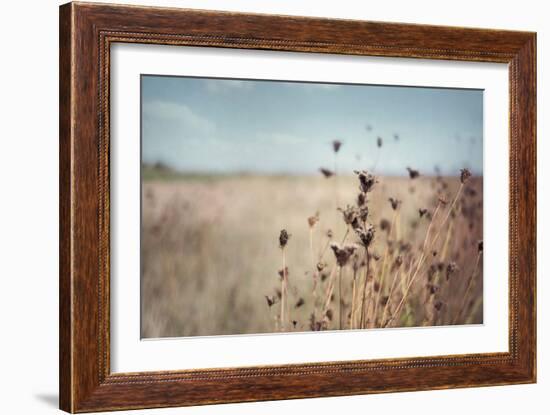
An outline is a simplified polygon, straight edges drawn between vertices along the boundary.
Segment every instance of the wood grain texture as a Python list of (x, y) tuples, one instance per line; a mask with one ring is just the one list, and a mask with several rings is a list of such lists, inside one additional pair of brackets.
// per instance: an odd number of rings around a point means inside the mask
[[(534, 33), (325, 19), (79, 3), (70, 3), (60, 8), (60, 408), (69, 412), (79, 412), (328, 396), (534, 382), (536, 378), (536, 107), (536, 37)], [(109, 313), (109, 271), (110, 258), (109, 235), (109, 93), (110, 45), (117, 42), (161, 44), (291, 51), (509, 63), (510, 72), (510, 313), (509, 352), (471, 355), (304, 364), (276, 366), (119, 374), (110, 372)]]
[(72, 98), (71, 89), (72, 22), (69, 8), (60, 8), (60, 32), (59, 75), (60, 79), (59, 90), (59, 100), (60, 106), (59, 121), (60, 145), (59, 168), (60, 172), (59, 183), (60, 194), (59, 207), (59, 229), (60, 249), (59, 268), (60, 272), (59, 295), (59, 340), (60, 356), (59, 363), (60, 383), (59, 399), (60, 407), (69, 410), (73, 409), (72, 404), (72, 395), (73, 371), (71, 366), (72, 356), (71, 340), (72, 336), (71, 305), (72, 294), (71, 283), (71, 256), (72, 248), (70, 232), (71, 218), (71, 148), (72, 134), (71, 122), (73, 118), (71, 106)]

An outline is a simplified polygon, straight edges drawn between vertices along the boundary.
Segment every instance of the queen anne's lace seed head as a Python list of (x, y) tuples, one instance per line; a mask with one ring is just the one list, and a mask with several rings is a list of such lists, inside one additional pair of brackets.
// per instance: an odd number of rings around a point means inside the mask
[(460, 180), (462, 184), (466, 183), (472, 175), (470, 170), (466, 168), (464, 168), (460, 170)]
[(280, 231), (279, 242), (280, 248), (282, 248), (282, 249), (286, 246), (291, 235), (284, 229)]
[(360, 184), (360, 188), (361, 192), (366, 193), (370, 192), (375, 184), (376, 183), (376, 179), (374, 175), (370, 173), (365, 170), (361, 171), (354, 171), (356, 175), (357, 174)]
[(330, 247), (333, 251), (337, 262), (340, 267), (342, 267), (346, 265), (349, 259), (357, 249), (357, 245), (351, 244), (342, 245), (335, 243), (331, 243)]

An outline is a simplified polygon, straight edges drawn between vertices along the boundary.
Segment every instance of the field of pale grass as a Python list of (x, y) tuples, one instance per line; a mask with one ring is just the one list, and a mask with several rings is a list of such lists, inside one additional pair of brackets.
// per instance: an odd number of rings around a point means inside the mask
[[(327, 231), (331, 229), (334, 242), (340, 242), (347, 230), (338, 207), (355, 204), (358, 191), (357, 177), (353, 175), (325, 178), (321, 176), (175, 176), (167, 178), (153, 176), (143, 181), (142, 196), (141, 282), (142, 286), (142, 338), (263, 333), (279, 331), (281, 250), (279, 246), (279, 232), (285, 228), (291, 236), (285, 251), (288, 268), (288, 290), (289, 330), (311, 331), (310, 317), (315, 307), (320, 314), (322, 306), (313, 304), (313, 275), (308, 218), (319, 212), (319, 221), (313, 228), (313, 250), (316, 263), (324, 250), (323, 261), (332, 266), (335, 257), (328, 245)], [(442, 230), (440, 240), (427, 257), (393, 326), (409, 326), (474, 323), (482, 323), (482, 259), (477, 266), (478, 242), (482, 237), (482, 178), (472, 178)], [(407, 177), (380, 177), (369, 196), (369, 221), (376, 227), (376, 235), (371, 248), (373, 277), (378, 286), (373, 285), (369, 292), (373, 299), (378, 295), (380, 314), (385, 304), (389, 302), (388, 317), (403, 297), (423, 244), (430, 217), (437, 205), (437, 195), (443, 193), (450, 200), (460, 184), (459, 176), (450, 178), (422, 177), (412, 180)], [(330, 315), (323, 316), (327, 329), (338, 329), (339, 300), (335, 289), (329, 301)], [(394, 272), (380, 273), (385, 256), (388, 270), (400, 254), (403, 260), (394, 291), (387, 299)], [(453, 262), (459, 270), (447, 279), (444, 270), (434, 277), (428, 275), (430, 264), (442, 264), (439, 270)], [(352, 272), (346, 268), (342, 274), (343, 298), (351, 296)], [(331, 279), (317, 273), (318, 302), (327, 291)], [(395, 223), (392, 234), (379, 227), (382, 220)], [(401, 201), (396, 215), (388, 200), (391, 196)], [(345, 321), (349, 319), (349, 304), (344, 301)], [(347, 241), (356, 243), (357, 237), (351, 233)], [(420, 208), (427, 208), (427, 215), (420, 217)], [(276, 300), (270, 308), (265, 296)]]

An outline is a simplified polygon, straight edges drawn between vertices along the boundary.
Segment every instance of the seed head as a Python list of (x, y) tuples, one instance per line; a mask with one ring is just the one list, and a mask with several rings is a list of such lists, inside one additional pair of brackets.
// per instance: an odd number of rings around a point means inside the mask
[(419, 212), (419, 216), (422, 218), (427, 212), (427, 209), (423, 208), (421, 208), (417, 211)]
[(403, 257), (400, 255), (399, 255), (392, 264), (391, 269), (392, 272), (398, 269), (402, 266), (403, 262)]
[(470, 170), (466, 168), (460, 170), (460, 179), (462, 184), (466, 183), (471, 176), (472, 175)]
[(380, 229), (383, 231), (387, 231), (389, 232), (391, 225), (390, 221), (384, 218), (380, 220)]
[(322, 262), (318, 262), (316, 266), (318, 272), (324, 271), (322, 270), (326, 267), (326, 263)]
[(438, 300), (434, 303), (434, 308), (438, 311), (440, 311), (444, 304), (442, 301)]
[(357, 212), (355, 208), (349, 205), (347, 205), (345, 209), (338, 208), (339, 211), (342, 212), (344, 222), (348, 225), (353, 225), (357, 217)]
[(329, 178), (334, 175), (334, 172), (326, 168), (321, 167), (319, 170), (323, 175), (325, 178)]
[(310, 323), (310, 327), (312, 331), (322, 331), (324, 328), (325, 330), (327, 326), (325, 322), (325, 321), (314, 321)]
[(483, 252), (483, 240), (479, 240), (478, 243), (478, 252), (481, 252), (479, 253)]
[(375, 227), (368, 223), (365, 229), (359, 228), (355, 229), (355, 231), (361, 242), (365, 248), (368, 248), (374, 239), (375, 233)]
[(400, 254), (395, 260), (395, 265), (396, 267), (400, 267), (403, 263), (403, 258)]
[(452, 274), (453, 275), (456, 272), (458, 271), (458, 266), (455, 262), (451, 262), (447, 265), (446, 272), (446, 279), (448, 280)]
[(341, 246), (336, 243), (332, 243), (330, 246), (334, 253), (337, 262), (340, 267), (342, 267), (346, 265), (349, 259), (353, 254), (357, 248), (357, 246), (353, 244), (348, 244)]
[(286, 276), (287, 278), (289, 274), (288, 269), (288, 267), (285, 267), (283, 271), (283, 269), (278, 270), (278, 274), (281, 279), (282, 279)]
[(268, 296), (266, 295), (265, 297), (268, 307), (270, 307), (275, 304), (276, 300), (274, 296)]
[(310, 228), (312, 228), (318, 223), (319, 219), (319, 212), (315, 212), (317, 213), (313, 216), (310, 216), (308, 219), (308, 224)]
[(331, 229), (328, 229), (326, 233), (326, 235), (330, 240), (333, 236), (333, 233)]
[(295, 306), (295, 308), (298, 308), (305, 304), (305, 301), (301, 296), (296, 303)]
[(430, 294), (432, 294), (432, 295), (439, 291), (439, 287), (440, 288), (438, 285), (429, 283), (426, 287)]
[(401, 202), (401, 201), (395, 198), (391, 197), (388, 199), (390, 203), (392, 208), (394, 211), (397, 210), (398, 207)]
[(336, 154), (337, 153), (342, 145), (342, 142), (338, 140), (335, 140), (332, 142), (333, 150)]
[(411, 244), (410, 242), (400, 241), (399, 244), (399, 250), (401, 253), (405, 252), (409, 252), (412, 248)]
[(280, 248), (283, 249), (287, 244), (291, 236), (285, 229), (284, 229), (280, 231), (279, 242)]
[(358, 177), (360, 184), (360, 188), (361, 192), (366, 193), (370, 192), (376, 182), (376, 180), (375, 176), (365, 170), (361, 171), (354, 171), (358, 176)]
[(407, 169), (409, 173), (410, 179), (414, 179), (418, 177), (419, 177), (420, 174), (418, 170), (415, 170), (409, 167), (405, 168)]

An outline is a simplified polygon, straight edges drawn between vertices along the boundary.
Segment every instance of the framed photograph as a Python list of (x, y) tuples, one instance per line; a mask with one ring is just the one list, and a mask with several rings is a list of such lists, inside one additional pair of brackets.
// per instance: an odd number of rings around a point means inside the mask
[(69, 413), (527, 383), (536, 382), (536, 34), (524, 32), (69, 2), (60, 8), (60, 407)]

